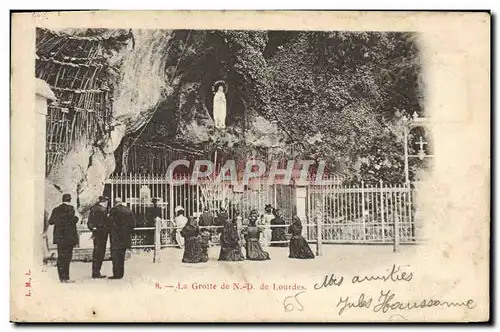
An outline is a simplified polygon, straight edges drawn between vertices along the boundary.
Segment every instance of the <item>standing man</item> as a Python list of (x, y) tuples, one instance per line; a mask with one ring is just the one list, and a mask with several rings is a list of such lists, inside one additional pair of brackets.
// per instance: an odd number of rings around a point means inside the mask
[(111, 222), (107, 215), (108, 198), (100, 195), (98, 203), (91, 208), (87, 226), (92, 231), (93, 235), (94, 248), (93, 253), (92, 278), (103, 278), (107, 277), (100, 273), (106, 250), (107, 242), (111, 227)]
[(122, 201), (119, 197), (115, 199), (115, 205), (110, 212), (110, 218), (112, 222), (111, 239), (111, 256), (113, 268), (113, 276), (109, 277), (109, 279), (121, 279), (124, 275), (124, 263), (126, 250), (131, 246), (131, 236), (135, 222), (135, 218), (133, 213)]
[[(220, 210), (220, 211), (217, 216), (217, 223), (216, 221), (217, 226), (224, 226), (227, 219), (228, 221), (229, 217), (229, 216), (225, 207), (221, 205)], [(218, 230), (217, 228), (217, 233), (220, 233), (222, 229), (223, 228), (219, 228)]]
[(63, 194), (62, 199), (62, 204), (55, 208), (53, 210), (48, 222), (50, 225), (54, 225), (53, 238), (53, 243), (57, 245), (57, 267), (59, 278), (62, 283), (75, 283), (69, 277), (69, 268), (73, 253), (73, 249), (78, 243), (78, 235), (76, 226), (78, 219), (75, 214), (75, 209), (71, 204), (71, 194)]
[(154, 227), (158, 219), (157, 218), (161, 219), (162, 213), (162, 209), (158, 205), (158, 198), (155, 197), (151, 199), (151, 201), (153, 206), (148, 208), (146, 214), (147, 214), (146, 218), (147, 222), (147, 227)]
[(206, 245), (210, 246), (211, 245), (210, 241), (212, 237), (215, 234), (213, 229), (210, 227), (214, 225), (214, 218), (212, 213), (211, 213), (208, 205), (206, 205), (203, 210), (204, 210), (202, 214), (201, 214), (199, 218), (199, 222), (200, 232), (202, 233), (206, 233), (205, 236), (204, 240), (208, 239), (208, 243)]
[[(203, 213), (200, 215), (199, 220), (199, 226), (201, 230), (205, 229), (204, 227), (209, 227), (213, 226), (214, 222), (214, 218), (212, 214), (209, 210), (209, 207), (205, 205)], [(207, 228), (206, 230), (210, 231), (210, 228)]]

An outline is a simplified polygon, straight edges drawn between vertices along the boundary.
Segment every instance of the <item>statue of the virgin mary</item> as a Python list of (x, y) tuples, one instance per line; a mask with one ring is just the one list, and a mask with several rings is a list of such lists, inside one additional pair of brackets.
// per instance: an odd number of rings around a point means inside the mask
[(226, 99), (223, 86), (222, 84), (218, 86), (218, 89), (214, 96), (213, 103), (213, 113), (215, 125), (216, 128), (225, 128), (226, 110)]

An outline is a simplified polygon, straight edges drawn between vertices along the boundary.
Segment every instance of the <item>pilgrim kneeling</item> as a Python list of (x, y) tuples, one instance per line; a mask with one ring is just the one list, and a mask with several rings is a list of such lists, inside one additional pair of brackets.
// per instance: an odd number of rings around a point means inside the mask
[(222, 230), (220, 238), (221, 247), (218, 261), (242, 261), (245, 259), (241, 251), (241, 247), (239, 241), (238, 231), (235, 223), (233, 223), (231, 219), (227, 219), (224, 224), (224, 228)]
[(244, 230), (244, 235), (246, 242), (246, 259), (249, 260), (257, 260), (255, 261), (270, 260), (269, 252), (264, 251), (259, 241), (260, 236), (262, 232), (260, 228), (256, 226), (257, 217), (254, 215), (249, 216), (249, 224), (248, 228)]
[(202, 245), (202, 240), (200, 235), (200, 231), (198, 227), (194, 222), (194, 218), (190, 217), (188, 221), (179, 234), (184, 238), (184, 252), (182, 260), (183, 263), (196, 263), (207, 262), (208, 258)]
[(313, 259), (315, 258), (314, 254), (309, 246), (307, 242), (302, 235), (302, 225), (299, 217), (295, 215), (292, 219), (292, 224), (289, 228), (289, 232), (292, 236), (290, 240), (289, 247), (289, 258), (302, 259)]

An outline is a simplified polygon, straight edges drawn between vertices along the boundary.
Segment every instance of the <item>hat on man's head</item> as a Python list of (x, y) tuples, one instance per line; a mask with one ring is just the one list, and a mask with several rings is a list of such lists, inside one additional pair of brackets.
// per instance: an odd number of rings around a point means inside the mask
[(265, 210), (270, 209), (272, 209), (272, 205), (270, 204), (266, 204), (265, 206)]
[(115, 200), (115, 204), (119, 204), (123, 202), (121, 198), (120, 197), (116, 197)]
[(100, 203), (104, 202), (108, 202), (109, 200), (109, 198), (105, 196), (99, 196), (98, 200), (99, 200)]
[(62, 200), (63, 202), (67, 202), (71, 201), (71, 194), (67, 193), (66, 193), (62, 195)]
[(181, 206), (177, 206), (174, 211), (176, 213), (178, 213), (180, 211), (184, 211), (184, 208)]

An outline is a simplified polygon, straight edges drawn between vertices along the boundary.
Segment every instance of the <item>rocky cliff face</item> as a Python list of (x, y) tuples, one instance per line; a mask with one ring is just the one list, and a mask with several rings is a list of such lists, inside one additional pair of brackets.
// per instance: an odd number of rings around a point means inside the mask
[(161, 98), (166, 96), (172, 91), (169, 86), (170, 80), (165, 76), (164, 59), (163, 54), (168, 45), (171, 35), (168, 31), (154, 30), (138, 30), (133, 32), (133, 41), (124, 49), (108, 60), (110, 65), (118, 70), (117, 80), (114, 87), (112, 110), (112, 124), (114, 128), (108, 136), (98, 142), (83, 138), (73, 145), (62, 161), (52, 169), (46, 180), (46, 210), (50, 211), (59, 204), (63, 192), (71, 193), (80, 213), (84, 214), (97, 200), (98, 196), (103, 192), (105, 181), (115, 169), (114, 151), (118, 148), (122, 139), (126, 134), (139, 130), (148, 122)]

